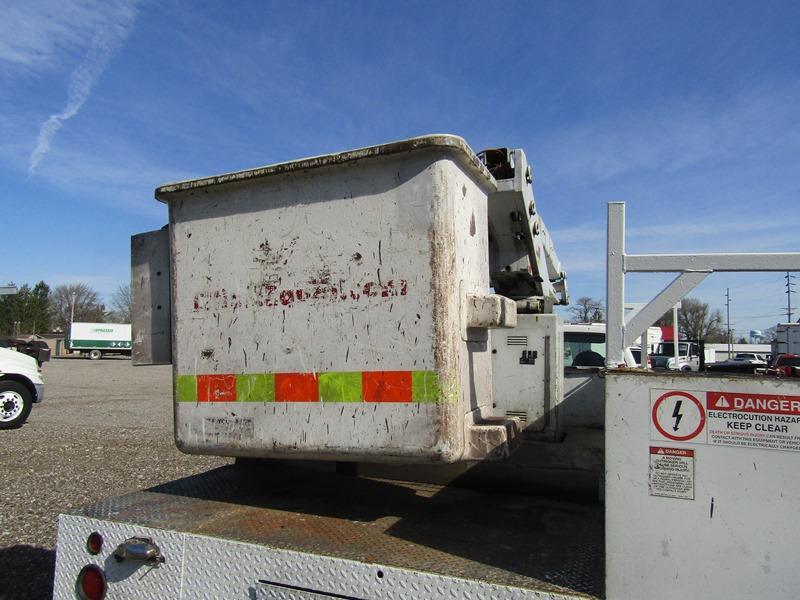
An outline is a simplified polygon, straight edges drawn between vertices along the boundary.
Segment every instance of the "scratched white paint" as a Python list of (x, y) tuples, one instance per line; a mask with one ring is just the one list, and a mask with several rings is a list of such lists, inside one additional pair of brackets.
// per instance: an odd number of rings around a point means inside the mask
[[(468, 293), (488, 293), (487, 196), (495, 181), (474, 166), (474, 157), (456, 147), (437, 146), (363, 160), (164, 194), (170, 205), (173, 264), (174, 369), (176, 374), (359, 371), (436, 371), (448, 398), (439, 404), (176, 403), (176, 438), (183, 451), (229, 455), (341, 458), (395, 461), (452, 461), (461, 458), (465, 444), (465, 414), (486, 412), (491, 405), (491, 361), (486, 343), (462, 340), (462, 305)], [(206, 427), (214, 419), (242, 419), (242, 435), (221, 436), (226, 426)]]

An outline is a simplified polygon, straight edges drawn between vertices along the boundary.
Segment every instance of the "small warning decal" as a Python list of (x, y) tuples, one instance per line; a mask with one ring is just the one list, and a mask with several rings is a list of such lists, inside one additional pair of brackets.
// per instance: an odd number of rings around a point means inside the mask
[(690, 441), (697, 443), (705, 443), (705, 432), (706, 416), (704, 406), (697, 397), (692, 393), (674, 390), (669, 391), (661, 390), (651, 390), (651, 439), (685, 442)]
[(800, 396), (775, 395), (732, 392), (706, 392), (707, 418), (707, 444), (790, 451), (800, 451)]
[(695, 451), (691, 449), (674, 448), (651, 446), (650, 451), (649, 480), (649, 490), (651, 496), (694, 500), (694, 461)]
[(226, 441), (226, 442), (237, 441), (250, 440), (254, 438), (255, 429), (254, 424), (254, 419), (250, 417), (205, 417), (203, 423), (203, 438), (208, 441), (212, 439), (217, 442)]

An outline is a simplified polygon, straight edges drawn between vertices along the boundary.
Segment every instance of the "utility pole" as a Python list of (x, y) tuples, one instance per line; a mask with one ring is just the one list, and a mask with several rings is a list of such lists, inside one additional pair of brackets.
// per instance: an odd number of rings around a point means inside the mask
[(732, 352), (731, 334), (730, 323), (730, 292), (729, 288), (726, 288), (726, 309), (727, 331), (727, 342), (728, 354), (727, 359), (730, 361)]
[(71, 303), (71, 309), (70, 326), (70, 330), (71, 332), (71, 327), (74, 321), (74, 315), (76, 296), (76, 292), (72, 292), (71, 297), (72, 302)]
[(793, 289), (794, 284), (791, 280), (796, 278), (788, 272), (787, 272), (785, 276), (786, 281), (787, 305), (787, 322), (793, 322), (792, 313), (791, 296)]
[(679, 318), (678, 311), (680, 307), (680, 301), (673, 306), (673, 353), (675, 369), (680, 370), (679, 357)]

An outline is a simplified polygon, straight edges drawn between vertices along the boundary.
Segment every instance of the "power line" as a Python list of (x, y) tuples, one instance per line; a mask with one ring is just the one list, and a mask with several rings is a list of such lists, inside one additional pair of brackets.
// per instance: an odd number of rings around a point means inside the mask
[(738, 318), (738, 320), (749, 319), (756, 319), (767, 318), (780, 317), (786, 314), (784, 310), (781, 312), (768, 314), (754, 315), (738, 315), (734, 317), (734, 323)]

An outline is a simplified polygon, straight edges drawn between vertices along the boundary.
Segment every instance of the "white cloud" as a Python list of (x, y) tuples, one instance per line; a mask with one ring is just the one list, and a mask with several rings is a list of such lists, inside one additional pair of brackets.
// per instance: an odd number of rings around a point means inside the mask
[(53, 158), (41, 167), (41, 176), (61, 189), (66, 190), (81, 197), (83, 202), (98, 203), (130, 213), (150, 218), (159, 223), (166, 219), (165, 205), (154, 199), (154, 189), (159, 185), (172, 181), (197, 178), (204, 174), (157, 165), (117, 138), (105, 139), (94, 134), (94, 145), (90, 148), (53, 149)]
[(541, 139), (542, 158), (537, 162), (546, 164), (549, 177), (561, 180), (585, 181), (595, 185), (599, 182), (627, 176), (640, 176), (655, 173), (674, 175), (692, 168), (737, 159), (749, 152), (762, 152), (766, 149), (797, 148), (796, 121), (798, 112), (796, 99), (800, 88), (797, 83), (778, 88), (753, 89), (721, 102), (702, 98), (689, 98), (654, 108), (625, 112), (589, 122), (579, 122), (571, 127), (557, 131)]
[(3, 17), (0, 21), (0, 61), (5, 71), (25, 74), (55, 68), (60, 65), (66, 51), (86, 47), (93, 32), (100, 28), (105, 19), (97, 9), (98, 3), (84, 0), (29, 0), (25, 2), (6, 2), (2, 8)]
[[(41, 2), (34, 6), (10, 11), (11, 17), (0, 31), (0, 37), (7, 36), (0, 46), (0, 60), (13, 65), (34, 69), (52, 68), (60, 59), (60, 51), (79, 49), (85, 52), (82, 60), (71, 74), (67, 92), (67, 103), (61, 111), (50, 115), (40, 127), (35, 147), (29, 158), (29, 172), (32, 173), (50, 148), (51, 141), (65, 121), (75, 116), (89, 97), (95, 83), (117, 51), (129, 34), (137, 15), (135, 0), (122, 0), (108, 3), (73, 2), (65, 4), (60, 11), (55, 4)], [(50, 20), (44, 19), (36, 13), (37, 9), (43, 11)]]

